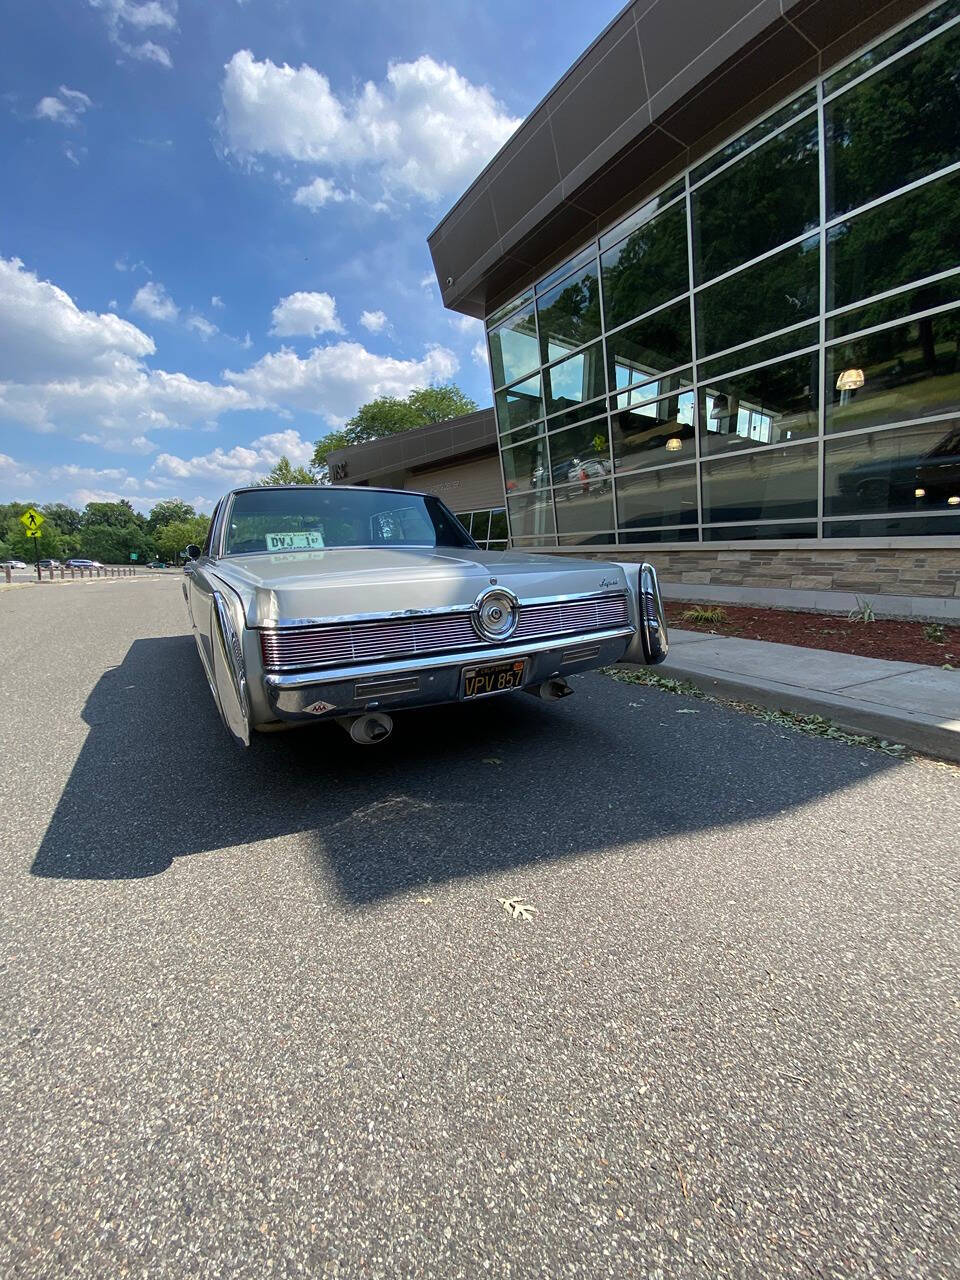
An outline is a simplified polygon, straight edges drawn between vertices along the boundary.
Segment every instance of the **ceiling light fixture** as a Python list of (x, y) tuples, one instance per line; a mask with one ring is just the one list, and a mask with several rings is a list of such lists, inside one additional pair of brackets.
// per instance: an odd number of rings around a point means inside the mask
[(836, 389), (839, 391), (850, 391), (857, 390), (863, 387), (865, 379), (863, 370), (858, 368), (851, 368), (843, 371), (839, 376), (836, 383)]

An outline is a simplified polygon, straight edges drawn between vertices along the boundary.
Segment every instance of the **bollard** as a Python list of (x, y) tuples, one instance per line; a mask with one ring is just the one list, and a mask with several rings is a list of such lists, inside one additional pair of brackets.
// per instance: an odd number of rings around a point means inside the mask
[(54, 577), (53, 566), (49, 566), (48, 573), (49, 579), (52, 583)]
[(8, 585), (12, 583), (12, 572), (11, 567), (7, 566), (4, 568), (5, 580)]
[(75, 579), (76, 573), (75, 568), (71, 566), (71, 579)]
[(61, 564), (59, 571), (61, 580), (64, 580), (65, 576), (64, 568)]

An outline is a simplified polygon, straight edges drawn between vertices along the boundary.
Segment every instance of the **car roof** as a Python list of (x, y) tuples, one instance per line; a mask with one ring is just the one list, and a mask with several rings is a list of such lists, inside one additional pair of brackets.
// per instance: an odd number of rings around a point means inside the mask
[(324, 491), (335, 490), (358, 492), (376, 492), (395, 493), (407, 496), (433, 496), (421, 491), (395, 488), (384, 486), (289, 484), (285, 485), (256, 485), (240, 486), (228, 491), (224, 496), (228, 497), (245, 492), (261, 492), (275, 490), (320, 490)]

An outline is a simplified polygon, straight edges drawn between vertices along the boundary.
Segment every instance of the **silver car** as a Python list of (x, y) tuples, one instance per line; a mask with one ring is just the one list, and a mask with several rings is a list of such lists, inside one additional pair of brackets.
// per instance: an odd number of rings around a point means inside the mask
[(183, 592), (204, 670), (224, 723), (236, 741), (249, 746), (251, 729), (268, 730), (305, 722), (336, 721), (359, 743), (379, 742), (391, 733), (393, 712), (411, 707), (472, 700), (520, 689), (551, 700), (571, 693), (565, 677), (621, 660), (652, 664), (666, 657), (667, 633), (656, 575), (651, 565), (608, 563), (517, 552), (482, 552), (440, 499), (415, 492), (343, 486), (280, 486), (235, 489), (216, 506), (204, 548), (188, 547)]

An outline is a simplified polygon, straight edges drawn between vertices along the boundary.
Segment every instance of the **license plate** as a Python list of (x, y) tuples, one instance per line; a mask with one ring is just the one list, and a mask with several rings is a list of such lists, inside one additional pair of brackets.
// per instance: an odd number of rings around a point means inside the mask
[(525, 658), (468, 668), (463, 670), (463, 699), (469, 699), (507, 691), (522, 687), (525, 669)]

